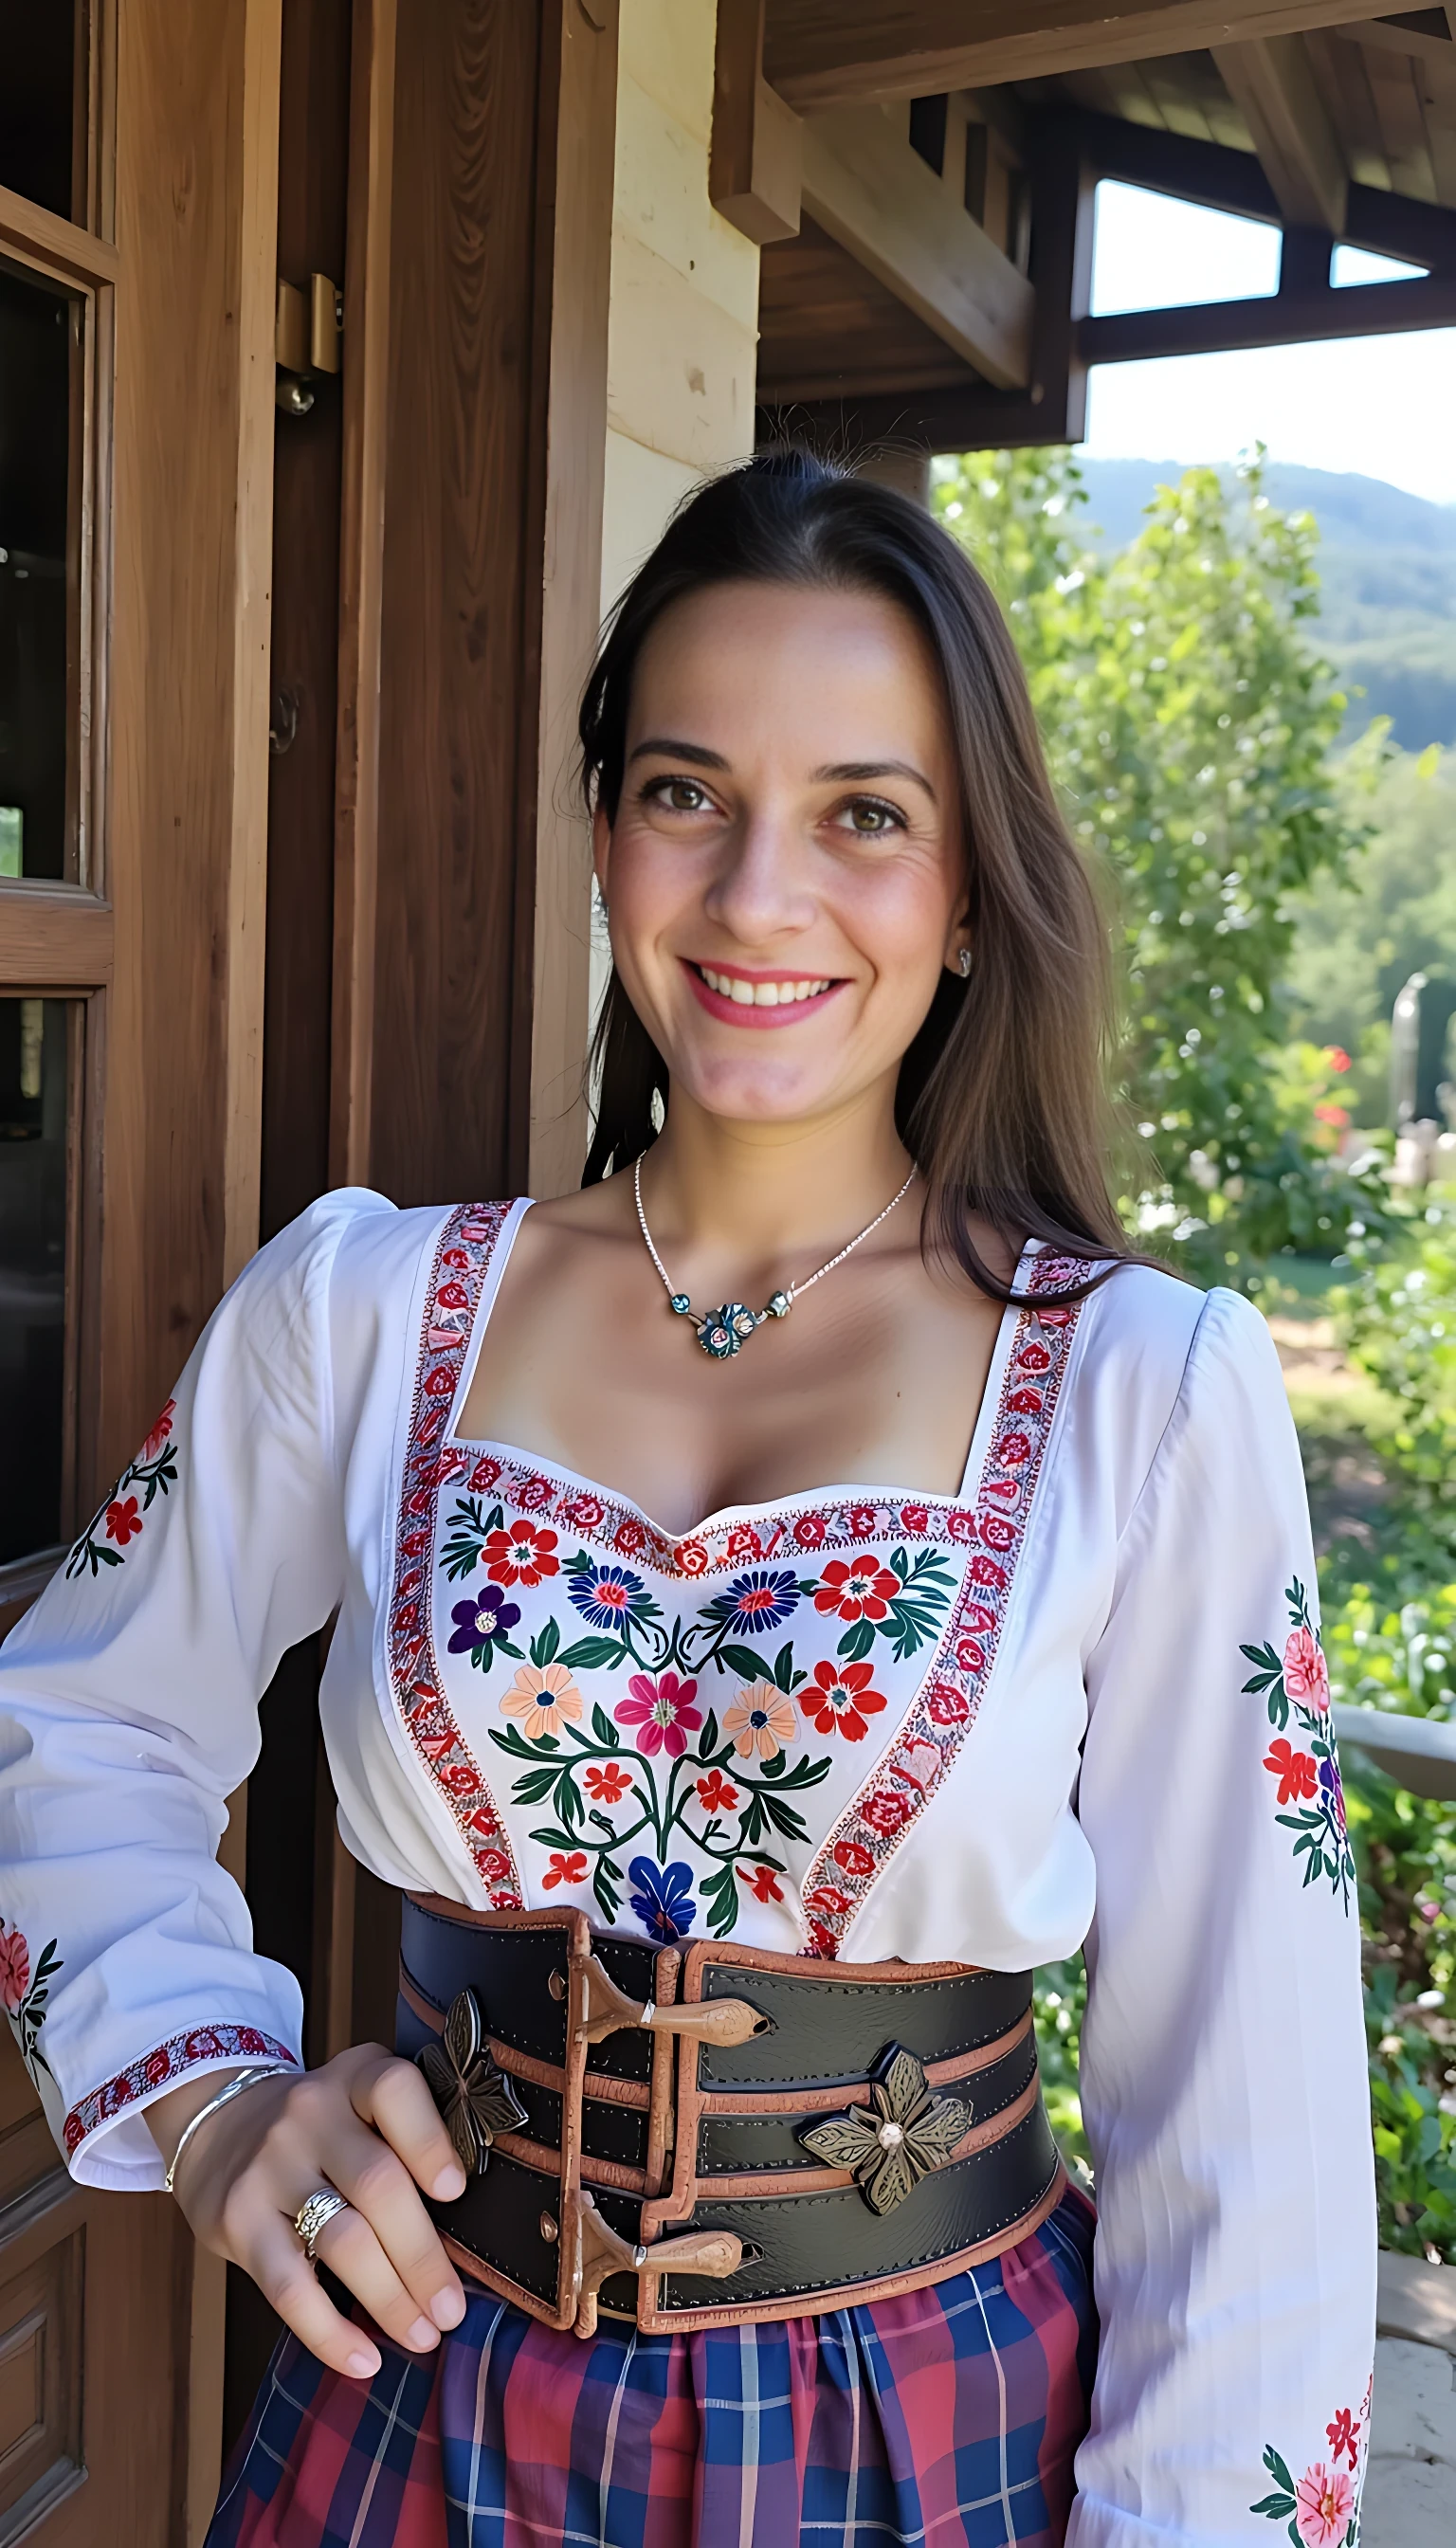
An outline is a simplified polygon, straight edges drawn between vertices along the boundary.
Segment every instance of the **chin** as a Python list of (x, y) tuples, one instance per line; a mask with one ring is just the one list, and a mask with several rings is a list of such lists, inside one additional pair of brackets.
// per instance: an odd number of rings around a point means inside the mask
[(672, 1074), (673, 1079), (703, 1112), (724, 1120), (752, 1123), (792, 1122), (816, 1117), (833, 1108), (847, 1093), (834, 1074), (789, 1066), (768, 1067), (745, 1061), (695, 1067), (687, 1057)]

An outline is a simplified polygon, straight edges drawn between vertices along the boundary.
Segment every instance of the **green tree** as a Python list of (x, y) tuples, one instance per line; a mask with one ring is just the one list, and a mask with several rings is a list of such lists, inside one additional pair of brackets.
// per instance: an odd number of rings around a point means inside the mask
[(1078, 840), (1114, 876), (1126, 939), (1126, 1096), (1146, 1152), (1128, 1205), (1138, 1228), (1166, 1233), (1205, 1276), (1254, 1280), (1258, 1263), (1283, 1247), (1334, 1249), (1353, 1219), (1378, 1214), (1378, 1198), (1321, 1154), (1307, 1079), (1276, 1066), (1290, 1030), (1282, 984), (1294, 940), (1288, 904), (1299, 887), (1345, 870), (1363, 836), (1331, 769), (1346, 702), (1304, 631), (1318, 604), (1313, 519), (1279, 512), (1264, 496), (1258, 463), (1241, 468), (1231, 492), (1202, 468), (1156, 494), (1136, 541), (1105, 558), (1078, 536), (1079, 473), (1067, 452), (977, 454), (938, 464), (934, 500), (940, 518), (962, 540), (1003, 600), (1026, 667), (1050, 761)]

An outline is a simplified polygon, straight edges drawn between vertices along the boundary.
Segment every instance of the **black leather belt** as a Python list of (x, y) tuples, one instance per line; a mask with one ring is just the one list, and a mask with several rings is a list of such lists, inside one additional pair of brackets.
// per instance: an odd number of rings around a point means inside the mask
[(540, 2319), (590, 2335), (599, 2306), (652, 2331), (789, 2318), (911, 2290), (1005, 2250), (1046, 2219), (1066, 2182), (1039, 2091), (1029, 1973), (1004, 1974), (957, 1965), (842, 1965), (700, 1941), (668, 1948), (592, 1930), (577, 1910), (474, 1914), (438, 1899), (405, 1897), (397, 2047), (422, 2064), (468, 2172), (464, 2196), (430, 2209), (458, 2265)]

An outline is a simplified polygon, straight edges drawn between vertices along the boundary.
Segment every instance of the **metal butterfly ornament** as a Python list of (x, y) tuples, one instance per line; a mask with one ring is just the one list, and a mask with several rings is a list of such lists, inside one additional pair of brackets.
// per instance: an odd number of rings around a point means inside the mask
[(971, 2122), (971, 2109), (964, 2101), (933, 2092), (919, 2058), (893, 2043), (882, 2051), (871, 2082), (869, 2103), (827, 2118), (821, 2123), (799, 2129), (797, 2136), (804, 2146), (830, 2165), (851, 2170), (868, 2207), (883, 2217), (896, 2210), (925, 2175), (946, 2165)]
[(467, 1987), (454, 1998), (446, 2015), (440, 2041), (427, 2044), (415, 2056), (444, 2122), (457, 2157), (467, 2173), (484, 2172), (497, 2135), (523, 2128), (529, 2117), (515, 2088), (486, 2048), (484, 2024), (475, 1994)]

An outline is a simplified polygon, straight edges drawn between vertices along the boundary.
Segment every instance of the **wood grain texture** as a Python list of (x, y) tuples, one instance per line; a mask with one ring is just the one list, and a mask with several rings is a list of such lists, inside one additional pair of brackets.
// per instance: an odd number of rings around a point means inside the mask
[(1047, 75), (1086, 66), (1186, 52), (1218, 43), (1234, 43), (1328, 26), (1368, 14), (1368, 0), (1167, 0), (1164, 6), (1110, 7), (1107, 0), (770, 0), (765, 49), (765, 75), (799, 111), (887, 97), (923, 95)]
[(0, 978), (7, 992), (44, 991), (54, 992), (108, 983), (112, 974), (115, 921), (109, 905), (82, 890), (0, 881)]
[[(539, 491), (531, 501), (536, 296), (534, 267), (539, 14), (495, 0), (401, 0), (397, 61), (387, 467), (382, 614), (377, 924), (369, 1178), (403, 1205), (504, 1190), (525, 1171), (529, 1048), (517, 1041), (529, 1001), (535, 777), (534, 682), (539, 611)], [(522, 697), (533, 698), (529, 733), (522, 733)]]
[(586, 1061), (590, 1034), (592, 874), (590, 832), (576, 795), (574, 762), (578, 703), (596, 640), (601, 573), (617, 59), (617, 0), (601, 0), (589, 23), (574, 0), (551, 0), (548, 24), (556, 38), (543, 58), (537, 197), (538, 274), (537, 346), (546, 349), (545, 485), (537, 580), (540, 619), (538, 692), (522, 703), (536, 738), (533, 942), (530, 1022), (530, 1141), (526, 1181), (537, 1196), (559, 1193), (579, 1183), (587, 1149)]
[(968, 385), (967, 367), (945, 342), (808, 217), (797, 237), (765, 247), (761, 268), (758, 397), (762, 405), (898, 391)]

